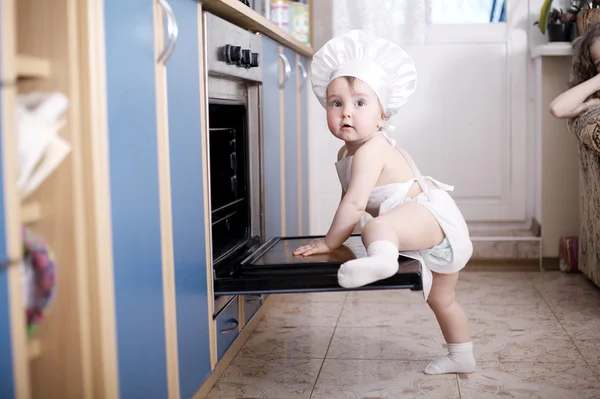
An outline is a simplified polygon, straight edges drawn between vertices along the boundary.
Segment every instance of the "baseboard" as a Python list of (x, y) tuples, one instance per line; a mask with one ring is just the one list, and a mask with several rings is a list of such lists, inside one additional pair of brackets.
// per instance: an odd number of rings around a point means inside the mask
[(257, 326), (271, 306), (273, 297), (269, 296), (263, 303), (259, 309), (252, 318), (250, 322), (246, 324), (239, 335), (220, 360), (204, 383), (192, 398), (194, 399), (201, 399), (205, 398), (234, 358), (249, 338)]

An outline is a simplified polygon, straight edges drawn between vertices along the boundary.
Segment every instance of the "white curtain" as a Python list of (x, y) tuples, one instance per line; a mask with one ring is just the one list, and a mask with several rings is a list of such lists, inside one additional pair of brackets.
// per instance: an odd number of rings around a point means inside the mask
[(400, 45), (425, 43), (425, 28), (427, 23), (426, 0), (333, 0), (333, 37), (353, 29), (361, 29), (391, 40)]

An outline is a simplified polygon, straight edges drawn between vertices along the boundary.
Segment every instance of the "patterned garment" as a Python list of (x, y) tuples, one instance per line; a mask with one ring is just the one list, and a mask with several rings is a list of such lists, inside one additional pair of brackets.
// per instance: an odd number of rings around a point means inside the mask
[(593, 281), (596, 285), (600, 286), (600, 108), (596, 108), (583, 113), (568, 123), (571, 133), (577, 137), (580, 143), (579, 148), (580, 169), (579, 173), (580, 191), (580, 226), (579, 249), (579, 269)]

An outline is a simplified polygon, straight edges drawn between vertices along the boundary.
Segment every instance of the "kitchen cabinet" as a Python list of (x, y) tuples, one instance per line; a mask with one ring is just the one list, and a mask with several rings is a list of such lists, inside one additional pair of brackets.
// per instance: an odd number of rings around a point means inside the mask
[(179, 32), (175, 48), (166, 64), (167, 103), (172, 216), (174, 269), (179, 380), (181, 397), (190, 398), (196, 392), (211, 372), (209, 331), (209, 301), (206, 269), (211, 267), (207, 254), (207, 219), (208, 205), (202, 154), (206, 145), (202, 139), (205, 134), (203, 123), (205, 116), (200, 97), (201, 89), (200, 63), (201, 55), (199, 28), (199, 5), (193, 0), (169, 0), (176, 19)]
[(299, 213), (299, 234), (305, 236), (309, 235), (309, 190), (308, 173), (309, 167), (308, 138), (308, 91), (310, 87), (310, 83), (308, 75), (308, 64), (306, 56), (296, 55), (298, 71), (298, 114), (297, 112), (299, 137), (298, 142), (300, 158), (298, 170), (300, 174), (299, 178), (301, 191), (300, 196)]
[(263, 38), (263, 135), (265, 207), (265, 223), (266, 231), (265, 238), (308, 235), (308, 187), (307, 98), (308, 77), (306, 59), (290, 49), (282, 46), (267, 38)]
[(263, 74), (262, 97), (262, 112), (263, 124), (262, 139), (263, 165), (264, 215), (264, 230), (266, 239), (285, 234), (285, 222), (286, 218), (284, 181), (282, 140), (281, 123), (284, 117), (282, 112), (283, 106), (280, 93), (280, 83), (282, 72), (280, 65), (279, 45), (271, 39), (264, 37), (262, 41), (262, 70)]
[[(156, 72), (154, 8), (152, 2), (141, 0), (123, 2), (116, 0), (104, 0), (104, 14), (106, 86), (108, 178), (110, 197), (109, 217), (111, 229), (107, 236), (112, 247), (112, 264), (103, 266), (112, 268), (114, 292), (114, 327), (118, 392), (121, 397), (168, 397), (165, 313), (172, 309), (166, 309), (163, 276), (164, 248), (161, 235), (161, 198), (164, 193), (159, 181), (159, 146), (157, 138), (159, 124), (157, 106), (158, 98), (157, 85), (162, 83)], [(131, 35), (133, 25), (137, 34)]]
[[(13, 326), (12, 317), (15, 310), (20, 311), (19, 307), (15, 307), (15, 300), (19, 299), (10, 294), (11, 289), (10, 285), (15, 283), (15, 276), (18, 270), (14, 266), (7, 261), (10, 259), (8, 248), (6, 229), (7, 223), (5, 215), (8, 213), (5, 199), (6, 189), (2, 180), (0, 180), (0, 398), (12, 398), (16, 396), (17, 389), (15, 382), (15, 373), (18, 369), (13, 369), (16, 364), (15, 360), (23, 362), (23, 359), (13, 359), (20, 354), (13, 351), (14, 344), (13, 341)], [(0, 167), (4, 164), (5, 158), (4, 154), (7, 146), (6, 139), (7, 126), (6, 123), (0, 123)], [(0, 96), (0, 108), (4, 105), (2, 100), (4, 96)], [(20, 349), (21, 355), (24, 351), (24, 347)], [(24, 333), (24, 329), (16, 333)]]
[[(0, 141), (0, 398), (86, 397), (191, 397), (212, 381), (238, 350), (265, 311), (265, 296), (239, 295), (215, 320), (212, 313), (211, 255), (209, 243), (205, 80), (201, 3), (193, 0), (76, 2), (71, 0), (51, 0), (41, 3), (31, 0), (7, 0), (1, 4), (0, 71), (2, 78)], [(306, 117), (306, 86), (300, 60), (306, 68), (306, 58), (264, 36), (261, 66), (265, 77), (261, 95), (264, 162), (265, 222), (267, 237), (305, 234), (308, 227)], [(15, 104), (17, 94), (59, 91), (70, 100), (61, 135), (71, 146), (68, 156), (27, 200), (20, 203), (16, 184), (17, 166)], [(43, 322), (29, 337), (26, 332), (20, 269), (22, 225), (43, 237), (55, 252), (57, 261), (57, 294)], [(290, 73), (286, 80), (283, 56), (288, 60)]]

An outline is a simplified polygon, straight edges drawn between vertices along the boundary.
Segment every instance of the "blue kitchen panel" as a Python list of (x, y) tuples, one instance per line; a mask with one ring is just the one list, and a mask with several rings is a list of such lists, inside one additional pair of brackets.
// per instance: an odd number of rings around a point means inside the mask
[[(307, 80), (303, 82), (300, 91), (299, 99), (300, 103), (300, 109), (301, 143), (301, 166), (302, 190), (301, 194), (302, 200), (302, 228), (301, 235), (309, 235), (309, 225), (310, 221), (309, 214), (309, 181), (308, 177), (309, 169), (309, 164), (308, 160), (309, 156), (308, 147), (308, 114), (307, 110), (308, 106), (308, 89), (311, 84), (307, 75)], [(301, 55), (300, 62), (308, 72), (307, 58)], [(299, 75), (298, 79), (303, 79)]]
[(116, 325), (120, 398), (164, 398), (168, 396), (161, 249), (157, 139), (153, 2), (145, 0), (104, 0), (109, 158), (109, 167)]
[[(10, 302), (8, 286), (9, 283), (7, 270), (0, 265), (0, 398), (12, 399), (15, 395), (14, 379), (12, 360), (11, 320), (10, 313)], [(3, 178), (0, 178), (0, 262), (7, 259), (6, 226), (4, 194), (4, 183)], [(1, 121), (0, 122), (0, 176), (3, 176), (2, 171), (3, 162), (4, 134)], [(0, 109), (3, 106), (0, 95)], [(0, 58), (2, 56), (0, 47)], [(2, 11), (0, 8), (0, 16)]]
[(218, 360), (220, 360), (238, 336), (239, 334), (239, 309), (238, 298), (234, 297), (231, 301), (216, 317), (217, 349)]
[(198, 3), (191, 0), (170, 0), (179, 30), (176, 46), (167, 64), (167, 85), (172, 215), (176, 300), (179, 372), (181, 397), (188, 398), (194, 395), (211, 372), (207, 283), (207, 270), (205, 238), (205, 208), (209, 205), (203, 190), (202, 135), (207, 133), (202, 131), (200, 93), (200, 59), (198, 25)]
[(262, 42), (262, 73), (263, 77), (262, 98), (263, 138), (262, 142), (263, 162), (264, 196), (265, 239), (282, 236), (282, 221), (281, 212), (282, 208), (281, 193), (281, 174), (282, 166), (280, 160), (280, 118), (284, 116), (280, 114), (280, 101), (279, 76), (280, 72), (279, 45), (270, 39), (263, 37)]
[(285, 196), (286, 218), (286, 231), (284, 236), (296, 236), (300, 235), (299, 228), (299, 181), (298, 133), (298, 120), (297, 103), (298, 99), (296, 57), (296, 53), (285, 47), (283, 53), (289, 61), (291, 69), (290, 77), (285, 86), (284, 91), (284, 119), (285, 153), (284, 163), (285, 173)]

